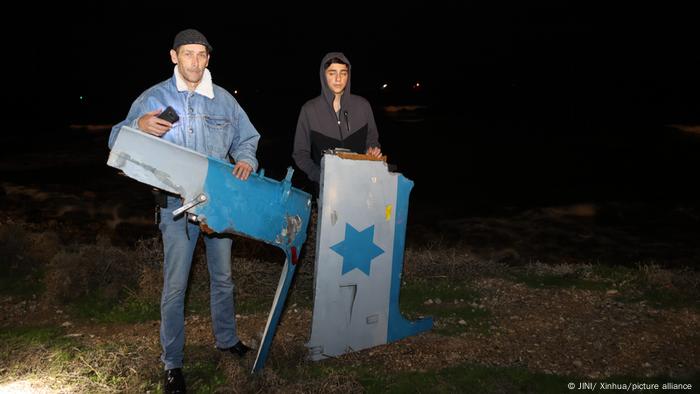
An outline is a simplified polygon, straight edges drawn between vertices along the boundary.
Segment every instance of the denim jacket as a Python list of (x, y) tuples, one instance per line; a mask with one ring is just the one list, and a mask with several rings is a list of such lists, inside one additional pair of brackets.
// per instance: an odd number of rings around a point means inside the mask
[(111, 149), (122, 126), (126, 125), (138, 129), (138, 119), (148, 112), (159, 109), (163, 110), (169, 105), (173, 107), (180, 118), (167, 133), (161, 137), (166, 140), (215, 158), (226, 161), (229, 154), (235, 162), (242, 161), (248, 163), (257, 171), (258, 163), (255, 155), (260, 135), (250, 121), (247, 115), (233, 96), (224, 89), (212, 83), (214, 97), (210, 98), (197, 92), (181, 91), (177, 89), (176, 76), (173, 77), (150, 88), (141, 94), (133, 103), (126, 119), (113, 127), (110, 135), (108, 144)]

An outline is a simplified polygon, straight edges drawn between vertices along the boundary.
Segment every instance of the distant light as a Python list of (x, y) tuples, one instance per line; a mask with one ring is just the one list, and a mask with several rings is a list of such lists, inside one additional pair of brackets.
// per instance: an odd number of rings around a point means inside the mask
[(416, 88), (419, 88), (420, 87), (420, 83), (418, 82), (416, 82), (415, 85)]
[(84, 100), (84, 96), (80, 95), (82, 96), (79, 96), (79, 98), (81, 101)]
[(234, 94), (238, 94), (238, 90), (234, 90)]
[(386, 84), (385, 82), (381, 87), (381, 89), (386, 89), (388, 86), (387, 82)]

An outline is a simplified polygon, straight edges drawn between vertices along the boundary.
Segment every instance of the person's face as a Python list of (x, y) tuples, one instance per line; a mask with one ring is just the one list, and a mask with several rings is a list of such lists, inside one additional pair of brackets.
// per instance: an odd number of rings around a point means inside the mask
[(205, 68), (207, 67), (209, 59), (209, 55), (205, 46), (200, 44), (187, 44), (179, 46), (177, 50), (171, 50), (171, 59), (174, 64), (176, 64), (180, 73), (187, 82), (194, 84), (198, 84), (201, 80), (203, 76)]
[(348, 69), (347, 65), (337, 63), (333, 63), (326, 69), (325, 73), (327, 81), (327, 84), (332, 91), (336, 94), (341, 94), (346, 87), (348, 80)]

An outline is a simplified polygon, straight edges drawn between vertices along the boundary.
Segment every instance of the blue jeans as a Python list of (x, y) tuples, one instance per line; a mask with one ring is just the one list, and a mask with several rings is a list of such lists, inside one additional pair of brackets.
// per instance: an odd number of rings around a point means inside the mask
[[(184, 303), (193, 254), (200, 232), (198, 225), (187, 221), (184, 213), (173, 219), (172, 211), (182, 205), (179, 198), (168, 197), (168, 207), (161, 209), (160, 229), (162, 233), (164, 248), (164, 282), (161, 301), (161, 320), (160, 335), (162, 350), (161, 359), (165, 365), (165, 369), (179, 368), (183, 367), (184, 345), (185, 340), (184, 329)], [(231, 274), (231, 255), (232, 239), (219, 236), (203, 235), (206, 248), (206, 255), (210, 281), (210, 302), (213, 331), (216, 341), (216, 347), (223, 348), (231, 347), (238, 342), (233, 295), (234, 287)], [(185, 225), (189, 234), (189, 240), (185, 231)]]

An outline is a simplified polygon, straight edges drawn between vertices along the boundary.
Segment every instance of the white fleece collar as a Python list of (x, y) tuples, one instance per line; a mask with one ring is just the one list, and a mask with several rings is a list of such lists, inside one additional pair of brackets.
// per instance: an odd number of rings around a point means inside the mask
[[(210, 99), (214, 98), (213, 84), (211, 74), (207, 67), (204, 71), (202, 79), (196, 88), (194, 92), (206, 97)], [(188, 87), (178, 68), (175, 64), (174, 73), (176, 80), (176, 87), (178, 91), (189, 91)]]

